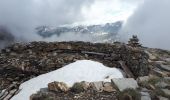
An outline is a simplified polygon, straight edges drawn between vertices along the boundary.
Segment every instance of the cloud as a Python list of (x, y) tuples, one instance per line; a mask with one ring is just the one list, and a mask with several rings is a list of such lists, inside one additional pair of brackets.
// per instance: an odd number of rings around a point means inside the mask
[(169, 42), (170, 44), (170, 38), (169, 40), (170, 34), (170, 27), (169, 29), (170, 23), (170, 15), (169, 11), (170, 7), (170, 1), (168, 0), (145, 0), (142, 5), (139, 6), (135, 11), (132, 16), (128, 19), (123, 28), (121, 32), (124, 37), (125, 35), (128, 37), (132, 35), (133, 34), (137, 34), (139, 37), (141, 41), (144, 46), (153, 47), (157, 48), (170, 49)]
[(83, 9), (83, 12), (86, 19), (86, 23), (89, 24), (89, 23), (92, 24), (96, 24), (96, 23), (98, 24), (110, 22), (113, 22), (121, 20), (125, 20), (132, 14), (134, 9), (136, 8), (138, 4), (140, 4), (142, 0), (95, 0), (94, 4), (89, 8), (87, 8)]
[(38, 26), (44, 25), (51, 26), (56, 26), (64, 24), (68, 24), (81, 20), (85, 19), (84, 18), (82, 15), (82, 8), (86, 6), (86, 7), (90, 7), (90, 6), (93, 2), (93, 0), (0, 0), (0, 25), (7, 27), (17, 38), (24, 38), (28, 40), (36, 40), (40, 38), (35, 34), (34, 29)]

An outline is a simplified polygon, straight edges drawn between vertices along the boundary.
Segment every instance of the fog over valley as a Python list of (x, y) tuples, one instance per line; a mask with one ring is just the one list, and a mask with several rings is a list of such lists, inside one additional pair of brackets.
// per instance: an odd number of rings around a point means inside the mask
[[(170, 28), (168, 28), (170, 21), (170, 15), (168, 12), (170, 5), (170, 1), (168, 0), (115, 0), (80, 0), (69, 0), (71, 1), (63, 0), (45, 0), (47, 1), (39, 0), (6, 0), (0, 0), (0, 35), (1, 47), (14, 41), (18, 42), (41, 41), (79, 41), (102, 42), (112, 42), (117, 40), (125, 42), (134, 34), (138, 35), (140, 40), (143, 45), (155, 48), (169, 49), (168, 43), (170, 42), (169, 35)], [(107, 31), (101, 31), (102, 26), (106, 25), (108, 23), (114, 23), (120, 21), (123, 23), (119, 28), (115, 29), (116, 31), (112, 32), (108, 35), (105, 35), (99, 38), (99, 35), (96, 40), (95, 34), (104, 34), (109, 32)], [(46, 33), (46, 35), (51, 34), (55, 34), (62, 33), (59, 35), (50, 35), (50, 37), (43, 37), (37, 32), (39, 27), (47, 27), (43, 30), (48, 29), (42, 34)], [(90, 30), (89, 26), (93, 26), (93, 31), (88, 31)], [(72, 28), (78, 31), (67, 31)], [(113, 38), (108, 38), (111, 34)]]

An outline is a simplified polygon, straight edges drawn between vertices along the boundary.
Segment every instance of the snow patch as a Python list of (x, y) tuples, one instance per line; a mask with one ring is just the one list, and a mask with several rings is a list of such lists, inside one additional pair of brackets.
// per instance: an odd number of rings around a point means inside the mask
[[(107, 67), (102, 64), (101, 63), (89, 60), (81, 60), (70, 64), (62, 68), (39, 76), (29, 80), (29, 81), (23, 83), (20, 87), (21, 91), (10, 100), (29, 100), (30, 95), (34, 94), (42, 88), (43, 88), (47, 87), (48, 83), (55, 81), (65, 82), (68, 86), (72, 86), (75, 82), (88, 81), (86, 82), (103, 81), (110, 81), (112, 77), (113, 78), (123, 78), (123, 75), (119, 69), (115, 68), (111, 68)], [(107, 80), (106, 78), (107, 76)]]

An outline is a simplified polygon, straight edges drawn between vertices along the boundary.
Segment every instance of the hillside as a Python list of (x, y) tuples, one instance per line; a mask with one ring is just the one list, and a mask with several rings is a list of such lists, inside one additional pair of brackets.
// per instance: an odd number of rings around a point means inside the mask
[[(159, 49), (155, 49), (143, 47), (133, 47), (129, 45), (122, 43), (117, 42), (113, 43), (100, 43), (78, 42), (32, 42), (27, 44), (17, 43), (12, 45), (6, 48), (1, 50), (0, 57), (0, 88), (1, 92), (0, 98), (10, 98), (18, 91), (20, 84), (34, 77), (59, 69), (67, 65), (79, 60), (90, 60), (99, 62), (111, 68), (119, 68), (124, 72), (127, 79), (131, 78), (138, 82), (139, 88), (137, 91), (143, 91), (143, 89), (148, 90), (144, 93), (148, 93), (148, 96), (154, 100), (154, 98), (158, 98), (163, 97), (169, 98), (168, 94), (170, 83), (169, 85), (170, 67), (170, 51), (163, 50)], [(118, 91), (114, 91), (114, 95), (109, 93), (101, 92), (101, 97), (108, 96), (107, 100), (112, 97), (117, 98)], [(65, 94), (67, 98), (72, 98), (73, 95), (79, 95), (73, 92), (66, 92)], [(93, 90), (84, 92), (84, 96), (90, 93), (91, 95), (89, 98), (94, 96), (94, 98), (97, 97), (93, 94), (91, 94)], [(155, 89), (165, 91), (165, 94), (160, 94), (154, 91)], [(60, 93), (54, 92), (56, 93), (52, 95), (58, 95), (59, 97), (64, 93)], [(127, 83), (125, 79), (123, 83)], [(154, 79), (154, 82), (149, 82)], [(62, 100), (62, 96), (60, 99)], [(79, 100), (81, 99), (76, 98)]]

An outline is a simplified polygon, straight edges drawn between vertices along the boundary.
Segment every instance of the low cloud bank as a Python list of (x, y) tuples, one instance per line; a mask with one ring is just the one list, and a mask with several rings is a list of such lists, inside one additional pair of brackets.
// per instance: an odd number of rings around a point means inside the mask
[(169, 29), (170, 23), (170, 12), (169, 14), (170, 6), (170, 1), (168, 0), (144, 0), (143, 4), (140, 5), (135, 11), (132, 15), (127, 21), (124, 25), (121, 31), (120, 30), (121, 37), (123, 41), (128, 39), (131, 35), (135, 34), (139, 37), (141, 42), (144, 46), (157, 48), (168, 49), (170, 50), (170, 44), (169, 46), (170, 40), (170, 27)]

